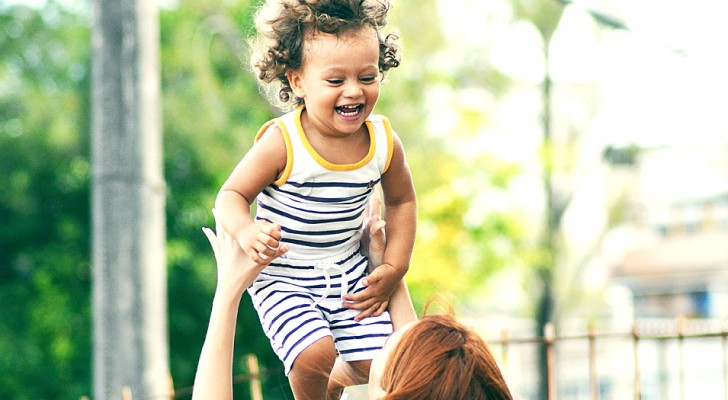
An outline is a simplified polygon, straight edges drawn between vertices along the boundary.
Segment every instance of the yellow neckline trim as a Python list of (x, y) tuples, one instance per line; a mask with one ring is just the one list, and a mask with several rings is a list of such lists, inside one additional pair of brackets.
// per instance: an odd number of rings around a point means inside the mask
[(359, 169), (371, 161), (374, 156), (376, 148), (376, 141), (372, 124), (368, 118), (365, 122), (370, 139), (370, 147), (367, 155), (361, 160), (353, 164), (334, 164), (324, 159), (312, 146), (304, 133), (301, 122), (301, 116), (304, 106), (300, 106), (296, 111), (294, 119), (298, 132), (301, 141), (309, 153), (317, 162), (321, 166), (327, 169), (337, 171), (345, 171)]

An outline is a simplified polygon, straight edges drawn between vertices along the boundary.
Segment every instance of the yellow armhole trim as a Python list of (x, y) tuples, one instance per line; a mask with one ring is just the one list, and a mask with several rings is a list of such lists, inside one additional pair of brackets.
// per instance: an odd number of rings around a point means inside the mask
[(381, 116), (382, 121), (387, 137), (387, 156), (385, 165), (384, 169), (382, 173), (386, 173), (390, 165), (393, 153), (393, 145), (394, 139), (392, 130), (390, 122), (387, 117)]
[(274, 185), (279, 186), (285, 183), (290, 176), (293, 165), (293, 150), (289, 134), (285, 125), (282, 120), (277, 118), (278, 119), (271, 120), (265, 123), (256, 134), (255, 141), (256, 142), (267, 132), (271, 125), (276, 124), (280, 130), (285, 143), (286, 151), (286, 165), (283, 172), (280, 177), (273, 182)]

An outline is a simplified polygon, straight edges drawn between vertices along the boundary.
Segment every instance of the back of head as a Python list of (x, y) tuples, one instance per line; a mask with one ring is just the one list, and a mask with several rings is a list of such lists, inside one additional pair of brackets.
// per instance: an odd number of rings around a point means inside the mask
[(392, 351), (384, 369), (381, 381), (382, 389), (388, 394), (383, 398), (387, 400), (411, 399), (438, 400), (510, 400), (512, 397), (499, 368), (487, 345), (477, 333), (459, 323), (452, 316), (434, 315), (424, 317), (405, 332), (400, 341)]

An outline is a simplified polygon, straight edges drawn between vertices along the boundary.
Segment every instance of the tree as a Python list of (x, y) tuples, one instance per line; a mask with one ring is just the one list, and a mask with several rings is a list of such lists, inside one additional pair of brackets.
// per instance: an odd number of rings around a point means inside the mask
[(94, 326), (94, 392), (96, 398), (111, 398), (118, 395), (127, 386), (135, 397), (159, 396), (169, 392), (168, 377), (168, 358), (164, 210), (164, 181), (162, 176), (159, 41), (158, 15), (154, 3), (142, 1), (96, 0), (95, 6), (92, 41), (93, 46), (92, 169), (93, 304)]
[(89, 393), (91, 343), (90, 338), (89, 185), (90, 168), (88, 159), (89, 147), (89, 30), (84, 17), (49, 2), (41, 9), (21, 5), (0, 5), (0, 26), (4, 27), (0, 40), (0, 186), (0, 300), (0, 399), (76, 398)]
[[(563, 5), (553, 0), (532, 1), (524, 0), (516, 0), (513, 4), (517, 15), (531, 22), (538, 29), (543, 41), (544, 74), (541, 88), (542, 106), (543, 164), (542, 180), (545, 203), (544, 208), (545, 217), (540, 239), (541, 250), (536, 258), (536, 279), (540, 287), (536, 302), (535, 313), (537, 336), (543, 335), (547, 324), (553, 322), (554, 314), (554, 280), (560, 244), (558, 238), (563, 215), (569, 203), (568, 194), (561, 188), (556, 186), (555, 179), (556, 156), (558, 152), (552, 137), (552, 84), (550, 70), (550, 50), (551, 40), (563, 13)], [(547, 377), (547, 345), (540, 345), (538, 355), (539, 377), (538, 394), (541, 399), (552, 399), (555, 395), (555, 388), (550, 386)]]

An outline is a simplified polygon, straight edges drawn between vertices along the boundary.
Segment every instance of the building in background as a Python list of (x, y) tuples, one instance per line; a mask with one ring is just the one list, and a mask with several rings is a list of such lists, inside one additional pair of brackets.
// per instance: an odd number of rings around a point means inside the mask
[(659, 317), (728, 318), (728, 228), (728, 146), (662, 147), (642, 152), (633, 165), (633, 186), (628, 189), (628, 222), (634, 230), (634, 242), (629, 244), (624, 254), (612, 271), (613, 281), (629, 288), (633, 295), (635, 318)]

